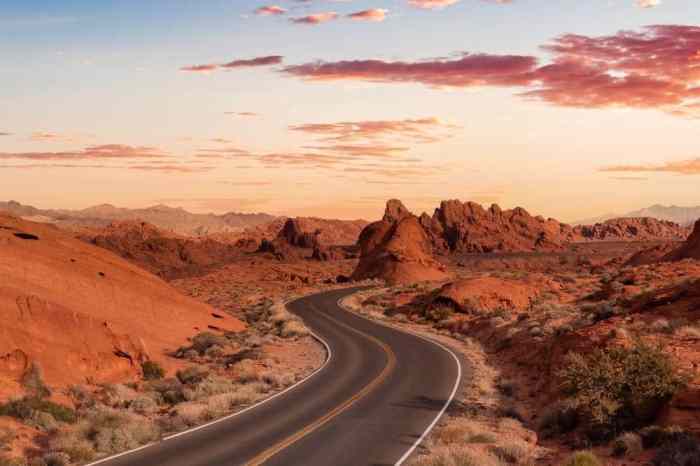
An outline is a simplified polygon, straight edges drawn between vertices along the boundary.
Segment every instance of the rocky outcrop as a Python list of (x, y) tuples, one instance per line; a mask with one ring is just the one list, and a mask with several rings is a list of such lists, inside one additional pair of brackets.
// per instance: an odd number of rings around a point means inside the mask
[(673, 222), (647, 217), (639, 218), (622, 218), (612, 219), (605, 222), (592, 225), (577, 226), (574, 232), (585, 241), (684, 241), (688, 236), (690, 229)]
[(0, 399), (12, 394), (12, 383), (17, 383), (18, 374), (34, 363), (41, 365), (47, 384), (64, 387), (73, 384), (115, 382), (138, 378), (141, 372), (140, 363), (148, 359), (158, 360), (167, 368), (169, 363), (166, 354), (186, 342), (193, 334), (209, 329), (240, 330), (244, 327), (239, 321), (204, 304), (181, 295), (157, 277), (108, 251), (83, 242), (49, 225), (30, 222), (0, 213), (0, 380)]
[(693, 231), (682, 246), (669, 254), (663, 259), (669, 261), (676, 261), (686, 259), (693, 259), (700, 260), (700, 219), (695, 224)]
[(144, 222), (129, 221), (125, 222), (115, 222), (102, 229), (83, 230), (78, 237), (92, 244), (111, 251), (128, 260), (166, 279), (173, 279), (203, 275), (214, 268), (224, 265), (240, 257), (246, 249), (241, 245), (224, 243), (207, 238), (195, 239), (185, 238), (163, 231), (152, 225)]
[(517, 208), (510, 210), (503, 210), (496, 204), (485, 210), (481, 205), (471, 202), (462, 203), (456, 199), (442, 202), (431, 217), (426, 214), (421, 215), (420, 222), (426, 231), (435, 249), (441, 253), (475, 253), (517, 251), (551, 251), (563, 249), (566, 244), (574, 240), (576, 236), (572, 228), (553, 219), (545, 219), (539, 216), (535, 217), (529, 214), (525, 209)]
[(434, 258), (431, 243), (418, 218), (411, 214), (398, 200), (392, 200), (387, 203), (387, 207), (383, 220), (368, 225), (362, 232), (358, 242), (360, 249), (360, 261), (352, 276), (353, 280), (372, 279), (382, 279), (391, 284), (442, 280), (448, 277), (443, 266)]

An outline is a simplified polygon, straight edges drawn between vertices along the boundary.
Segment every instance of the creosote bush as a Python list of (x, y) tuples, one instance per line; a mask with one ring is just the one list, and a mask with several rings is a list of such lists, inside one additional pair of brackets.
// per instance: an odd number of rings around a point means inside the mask
[(143, 378), (146, 380), (155, 380), (162, 379), (166, 373), (160, 364), (154, 361), (146, 361), (142, 364)]
[(653, 421), (662, 405), (669, 400), (684, 383), (684, 379), (680, 376), (670, 360), (660, 349), (638, 342), (632, 348), (615, 347), (597, 350), (588, 355), (570, 354), (567, 359), (567, 365), (559, 374), (564, 392), (573, 404), (589, 423), (591, 437), (603, 439), (622, 431), (638, 427)]

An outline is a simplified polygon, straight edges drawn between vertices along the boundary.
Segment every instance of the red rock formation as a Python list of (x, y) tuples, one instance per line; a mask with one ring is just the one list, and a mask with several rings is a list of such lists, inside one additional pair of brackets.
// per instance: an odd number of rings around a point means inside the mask
[(663, 260), (676, 261), (686, 259), (700, 259), (700, 219), (695, 224), (693, 231), (683, 246), (667, 255)]
[(400, 201), (392, 200), (387, 203), (386, 212), (382, 220), (368, 225), (360, 235), (359, 244), (361, 252), (359, 264), (353, 274), (353, 279), (357, 280), (368, 279), (382, 279), (390, 283), (407, 283), (421, 281), (433, 281), (446, 279), (447, 275), (442, 265), (434, 259), (430, 242), (417, 217), (409, 213)]
[(83, 242), (51, 226), (22, 220), (0, 213), (0, 382), (0, 398), (12, 394), (12, 387), (18, 388), (17, 380), (31, 364), (38, 363), (43, 369), (46, 380), (50, 385), (61, 386), (84, 383), (87, 379), (96, 383), (121, 381), (139, 376), (141, 362), (147, 359), (159, 360), (168, 367), (165, 355), (186, 342), (187, 338), (205, 329), (240, 330), (244, 327), (239, 321), (204, 304), (181, 295), (160, 279), (108, 251)]
[(522, 208), (503, 210), (496, 204), (485, 210), (481, 205), (471, 202), (463, 203), (457, 200), (443, 201), (432, 217), (423, 214), (420, 220), (436, 250), (442, 253), (456, 252), (465, 253), (476, 253), (506, 251), (560, 250), (567, 243), (573, 241), (576, 237), (572, 228), (553, 219), (532, 216)]
[(135, 221), (115, 222), (102, 229), (96, 229), (81, 232), (78, 236), (85, 241), (111, 251), (132, 262), (166, 279), (172, 279), (202, 275), (216, 267), (224, 265), (240, 257), (245, 249), (244, 245), (227, 244), (207, 238), (195, 239), (184, 238), (169, 232), (165, 232), (148, 223)]
[(646, 217), (640, 218), (621, 218), (609, 220), (605, 222), (592, 225), (577, 226), (574, 231), (585, 240), (596, 241), (657, 241), (662, 240), (677, 241), (681, 241), (685, 240), (690, 232), (689, 228), (681, 226), (673, 222)]

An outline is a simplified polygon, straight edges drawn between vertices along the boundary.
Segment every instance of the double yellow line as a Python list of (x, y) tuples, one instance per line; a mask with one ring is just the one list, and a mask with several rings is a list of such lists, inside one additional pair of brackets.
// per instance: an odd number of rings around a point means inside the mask
[(369, 383), (360, 391), (317, 420), (273, 446), (264, 451), (248, 462), (247, 461), (246, 466), (259, 466), (280, 452), (318, 429), (345, 411), (368, 394), (386, 380), (395, 367), (397, 359), (395, 354), (391, 348), (386, 344), (373, 336), (356, 329), (338, 320), (323, 312), (319, 312), (320, 315), (378, 345), (387, 354), (387, 364), (379, 375)]

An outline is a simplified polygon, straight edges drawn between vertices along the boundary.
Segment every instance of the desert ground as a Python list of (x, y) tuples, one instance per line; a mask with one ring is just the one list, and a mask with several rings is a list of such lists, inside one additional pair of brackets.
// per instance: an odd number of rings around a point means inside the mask
[(690, 466), (700, 464), (700, 224), (694, 228), (651, 218), (614, 219), (592, 225), (574, 227), (518, 209), (485, 208), (472, 202), (444, 201), (432, 214), (413, 215), (400, 201), (390, 200), (383, 218), (375, 222), (253, 216), (249, 218), (195, 217), (157, 207), (136, 212), (102, 206), (83, 213), (44, 211), (9, 202), (0, 217), (0, 464), (48, 466), (87, 463), (202, 424), (254, 404), (298, 382), (323, 364), (326, 350), (310, 334), (303, 321), (284, 307), (289, 300), (321, 291), (361, 285), (368, 288), (343, 300), (347, 311), (442, 343), (457, 353), (465, 369), (457, 397), (409, 462), (413, 465), (623, 465)]

